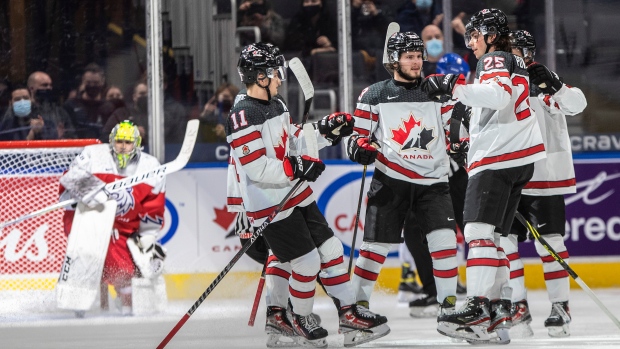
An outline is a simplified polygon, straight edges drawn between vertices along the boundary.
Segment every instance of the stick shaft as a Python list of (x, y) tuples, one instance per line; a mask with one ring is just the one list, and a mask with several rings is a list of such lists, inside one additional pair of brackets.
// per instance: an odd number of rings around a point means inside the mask
[(254, 324), (259, 304), (262, 297), (262, 292), (264, 287), (265, 279), (266, 267), (267, 269), (268, 261), (270, 259), (266, 258), (268, 259), (264, 263), (256, 293), (251, 313), (250, 318), (248, 322), (248, 326), (254, 326)]
[(365, 181), (367, 168), (367, 165), (364, 165), (361, 184), (356, 216), (355, 221), (354, 231), (351, 244), (351, 248), (350, 252), (349, 259), (348, 273), (351, 274), (354, 257), (356, 240), (360, 216)]

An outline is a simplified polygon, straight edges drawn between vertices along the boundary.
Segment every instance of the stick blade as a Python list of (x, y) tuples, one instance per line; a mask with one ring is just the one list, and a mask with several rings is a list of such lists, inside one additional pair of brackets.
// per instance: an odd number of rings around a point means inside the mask
[(294, 74), (298, 81), (300, 85), (304, 95), (305, 100), (307, 101), (314, 97), (314, 88), (309, 76), (305, 68), (299, 58), (295, 57), (289, 61), (289, 67)]
[[(389, 64), (389, 59), (387, 51), (388, 39), (395, 33), (400, 31), (400, 26), (399, 24), (395, 22), (391, 22), (388, 27), (387, 29), (385, 42), (384, 46), (383, 57), (383, 62), (384, 68), (385, 66), (387, 70), (387, 64)], [(388, 72), (391, 73), (391, 72), (388, 68)]]

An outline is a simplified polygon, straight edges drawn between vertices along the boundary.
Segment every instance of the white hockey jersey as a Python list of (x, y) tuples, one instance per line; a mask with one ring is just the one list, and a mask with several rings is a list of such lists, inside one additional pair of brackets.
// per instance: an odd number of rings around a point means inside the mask
[(564, 85), (559, 91), (552, 96), (543, 94), (536, 87), (532, 87), (533, 96), (530, 100), (541, 130), (548, 158), (536, 161), (533, 177), (521, 193), (525, 195), (539, 196), (562, 195), (576, 192), (576, 182), (573, 164), (571, 146), (565, 116), (578, 114), (584, 110), (587, 105), (586, 99), (581, 90), (575, 87)]
[(529, 97), (529, 77), (526, 70), (525, 64), (521, 58), (507, 52), (497, 51), (483, 55), (478, 63), (475, 83), (467, 85), (457, 85), (452, 96), (464, 104), (472, 107), (472, 116), (470, 124), (470, 144), (467, 167), (470, 177), (486, 169), (499, 169), (517, 167), (532, 163), (545, 157), (545, 149), (540, 129), (535, 117), (531, 111)]
[[(275, 98), (268, 101), (259, 100), (243, 95), (231, 111), (226, 125), (227, 141), (231, 147), (231, 158), (229, 162), (228, 183), (228, 208), (232, 211), (246, 211), (249, 219), (254, 226), (260, 226), (295, 185), (297, 180), (291, 181), (284, 172), (283, 161), (285, 156), (304, 154), (306, 148), (303, 131), (300, 127), (292, 123), (287, 107), (281, 99)], [(315, 200), (311, 188), (305, 182), (272, 222), (286, 218), (295, 206), (306, 206)], [(315, 135), (319, 148), (331, 144), (315, 130)]]
[(448, 181), (449, 162), (446, 150), (446, 132), (451, 113), (452, 105), (442, 104), (434, 102), (414, 83), (403, 83), (390, 79), (373, 84), (362, 91), (359, 97), (354, 115), (355, 119), (355, 132), (361, 135), (372, 134), (372, 137), (380, 146), (374, 168), (393, 178), (413, 183), (428, 185)]

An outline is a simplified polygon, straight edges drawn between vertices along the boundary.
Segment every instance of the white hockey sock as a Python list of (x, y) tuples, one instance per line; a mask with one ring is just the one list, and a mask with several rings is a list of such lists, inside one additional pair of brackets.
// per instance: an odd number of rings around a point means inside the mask
[(485, 223), (477, 222), (466, 223), (465, 230), (465, 239), (469, 246), (467, 265), (467, 296), (470, 297), (478, 296), (489, 297), (489, 292), (494, 283), (499, 263), (497, 248), (494, 242), (494, 226)]
[(497, 247), (498, 262), (498, 266), (497, 271), (495, 275), (495, 281), (489, 292), (489, 300), (504, 299), (511, 300), (512, 291), (509, 285), (509, 276), (510, 272), (509, 268), (509, 262), (506, 256), (506, 254), (502, 246), (500, 246), (500, 239), (501, 235), (497, 233), (494, 233), (494, 241)]
[(524, 266), (518, 251), (518, 237), (512, 234), (507, 237), (501, 237), (500, 244), (504, 249), (507, 259), (508, 257), (510, 268), (510, 278), (509, 285), (512, 289), (512, 302), (516, 302), (527, 299), (527, 292), (524, 283)]
[(321, 260), (321, 270), (319, 276), (324, 287), (329, 296), (338, 300), (341, 306), (349, 305), (355, 303), (354, 291), (350, 281), (350, 277), (348, 273), (347, 267), (344, 262), (342, 242), (335, 237), (331, 237), (321, 245), (318, 249)]
[[(537, 251), (543, 263), (544, 276), (550, 302), (560, 302), (569, 300), (569, 292), (570, 286), (568, 273), (548, 252), (536, 239), (535, 246)], [(558, 255), (568, 264), (569, 262), (569, 255), (565, 246), (563, 237), (559, 234), (550, 234), (543, 237)]]
[(378, 276), (390, 248), (390, 244), (386, 243), (363, 242), (360, 248), (360, 254), (356, 262), (352, 279), (352, 284), (356, 294), (356, 301), (369, 301), (371, 295)]
[(454, 231), (449, 229), (441, 229), (433, 231), (427, 235), (428, 245), (432, 260), (433, 268), (433, 273), (436, 284), (437, 296), (437, 300), (441, 303), (448, 296), (456, 296), (456, 290), (458, 270), (456, 255), (456, 236)]
[(289, 281), (289, 287), (290, 299), (294, 313), (304, 316), (309, 315), (312, 311), (316, 287), (316, 278), (320, 268), (320, 258), (317, 249), (313, 250), (302, 256), (294, 259), (290, 261), (292, 272)]
[(267, 306), (276, 306), (286, 308), (289, 295), (288, 284), (289, 286), (289, 279), (291, 275), (291, 267), (289, 263), (282, 263), (274, 256), (271, 251), (269, 251), (268, 264), (265, 273), (265, 297)]

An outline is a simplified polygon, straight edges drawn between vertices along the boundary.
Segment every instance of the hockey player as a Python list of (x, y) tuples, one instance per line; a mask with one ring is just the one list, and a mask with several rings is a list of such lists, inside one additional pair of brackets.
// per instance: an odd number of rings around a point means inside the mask
[[(92, 208), (102, 204), (110, 198), (116, 199), (117, 203), (116, 215), (103, 268), (102, 285), (113, 285), (121, 301), (123, 315), (131, 315), (132, 299), (131, 278), (140, 274), (136, 267), (127, 243), (127, 239), (134, 239), (141, 252), (152, 256), (159, 261), (153, 264), (159, 274), (163, 269), (163, 250), (156, 243), (157, 236), (163, 224), (165, 205), (165, 177), (156, 178), (121, 191), (108, 193), (103, 188), (106, 183), (110, 183), (118, 179), (158, 167), (160, 164), (155, 157), (140, 151), (141, 138), (138, 127), (129, 121), (123, 121), (115, 126), (110, 134), (110, 144), (99, 144), (85, 147), (72, 163), (69, 169), (60, 179), (61, 189), (61, 200), (72, 197)], [(70, 231), (75, 211), (67, 209), (64, 216), (65, 231), (67, 235)]]
[[(524, 187), (518, 209), (535, 227), (556, 252), (568, 263), (569, 257), (564, 241), (565, 207), (563, 195), (576, 192), (576, 183), (569, 137), (565, 116), (578, 114), (584, 110), (587, 104), (585, 97), (580, 89), (567, 85), (553, 72), (543, 65), (534, 61), (536, 43), (533, 36), (525, 30), (519, 30), (511, 33), (513, 53), (526, 61), (530, 80), (530, 103), (540, 126), (548, 158), (535, 162), (533, 178)], [(549, 297), (552, 304), (551, 313), (544, 323), (551, 337), (559, 337), (568, 336), (570, 316), (568, 304), (569, 296), (569, 275), (536, 239), (535, 247), (542, 260), (545, 280)], [(526, 240), (527, 229), (515, 219), (510, 236), (502, 238), (502, 244), (510, 262), (510, 285), (513, 290), (512, 296), (513, 304), (513, 325), (521, 324), (525, 325), (525, 335), (534, 335), (529, 325), (531, 320), (524, 283), (523, 264), (519, 256), (517, 243)]]
[[(292, 124), (288, 109), (282, 100), (273, 98), (285, 76), (285, 62), (283, 56), (274, 54), (273, 46), (261, 42), (243, 47), (238, 63), (238, 71), (247, 88), (247, 96), (240, 100), (231, 111), (226, 125), (227, 139), (233, 150), (232, 155), (241, 191), (241, 201), (250, 221), (255, 227), (260, 226), (272, 212), (274, 208), (291, 190), (298, 180), (315, 181), (326, 167), (320, 160), (302, 154), (304, 149), (303, 132), (299, 126)], [(327, 331), (318, 325), (311, 315), (314, 299), (317, 273), (322, 280), (328, 294), (339, 303), (340, 332), (344, 334), (346, 346), (352, 346), (376, 339), (389, 333), (386, 318), (375, 314), (356, 304), (346, 268), (343, 261), (343, 248), (341, 243), (334, 235), (315, 202), (311, 188), (305, 182), (263, 232), (266, 241), (279, 261), (283, 263), (289, 262), (292, 270), (289, 282), (290, 302), (287, 316), (302, 345), (326, 347)], [(329, 145), (338, 136), (333, 132), (353, 120), (349, 114), (340, 113), (317, 125), (317, 130), (313, 136), (317, 138), (319, 146)]]
[(467, 166), (469, 177), (466, 193), (464, 213), (465, 228), (464, 235), (469, 247), (467, 266), (467, 299), (463, 307), (453, 314), (447, 314), (439, 317), (438, 331), (447, 336), (475, 341), (488, 341), (492, 339), (504, 344), (509, 343), (511, 293), (508, 283), (509, 263), (500, 244), (500, 233), (494, 233), (495, 228), (505, 236), (509, 232), (520, 197), (522, 189), (532, 176), (535, 161), (545, 158), (545, 149), (537, 122), (529, 107), (528, 75), (523, 60), (513, 55), (511, 50), (507, 17), (502, 11), (495, 9), (483, 9), (472, 16), (467, 28), (465, 39), (467, 45), (479, 60), (474, 84), (466, 86), (463, 75), (446, 74), (427, 77), (422, 88), (433, 98), (448, 95), (471, 107), (470, 138)]
[[(457, 272), (455, 223), (448, 185), (448, 157), (446, 153), (444, 128), (449, 117), (449, 107), (444, 108), (427, 97), (420, 88), (422, 64), (426, 56), (423, 42), (417, 34), (412, 32), (396, 32), (388, 39), (387, 50), (389, 66), (394, 73), (393, 78), (372, 85), (363, 90), (359, 97), (355, 113), (357, 133), (352, 135), (348, 141), (347, 154), (351, 160), (364, 165), (375, 164), (375, 170), (368, 194), (368, 203), (365, 220), (363, 241), (354, 271), (353, 283), (357, 292), (357, 303), (367, 306), (379, 273), (392, 244), (402, 243), (401, 235), (408, 215), (415, 215), (414, 220), (425, 234), (432, 259), (433, 272), (437, 289), (437, 298), (441, 300), (443, 312), (453, 312), (456, 299)], [(405, 229), (405, 234), (413, 232), (409, 229)], [(417, 248), (428, 248), (418, 244)]]

